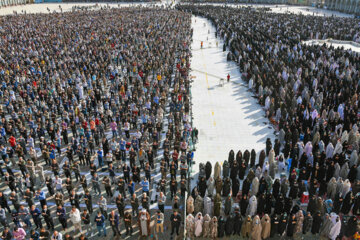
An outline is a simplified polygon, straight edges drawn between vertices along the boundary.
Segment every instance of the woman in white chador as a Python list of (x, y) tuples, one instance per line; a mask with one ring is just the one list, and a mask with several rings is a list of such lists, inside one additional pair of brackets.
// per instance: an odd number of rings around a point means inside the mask
[(202, 213), (198, 212), (195, 218), (195, 237), (200, 237), (202, 233), (203, 220)]
[(326, 158), (332, 158), (333, 156), (334, 148), (332, 143), (331, 142), (327, 145), (326, 150)]
[(257, 208), (257, 199), (255, 195), (253, 195), (250, 199), (248, 207), (248, 215), (253, 216), (255, 215)]
[(328, 236), (331, 240), (335, 240), (339, 234), (341, 229), (341, 222), (339, 216), (334, 213), (331, 213), (331, 219), (333, 223), (334, 224), (329, 233), (329, 236)]
[(346, 194), (350, 191), (351, 185), (350, 181), (347, 179), (343, 182), (342, 195), (345, 199)]
[(259, 188), (259, 181), (258, 177), (255, 177), (252, 182), (250, 194), (251, 196), (256, 195), (257, 195)]

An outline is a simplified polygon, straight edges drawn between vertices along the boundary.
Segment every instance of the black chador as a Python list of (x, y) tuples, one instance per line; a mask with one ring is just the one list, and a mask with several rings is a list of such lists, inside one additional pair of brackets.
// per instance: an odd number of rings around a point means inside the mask
[(286, 233), (288, 237), (293, 237), (296, 227), (296, 220), (295, 215), (291, 215), (288, 221), (287, 231)]
[(338, 214), (339, 214), (340, 210), (342, 206), (343, 202), (344, 198), (343, 200), (342, 193), (340, 192), (335, 195), (334, 206), (333, 211)]
[(353, 204), (354, 200), (354, 196), (352, 191), (351, 191), (347, 193), (345, 197), (342, 205), (341, 212), (346, 215), (350, 212), (351, 208), (351, 207)]
[(274, 214), (271, 220), (271, 231), (270, 236), (273, 237), (278, 236), (278, 230), (280, 221), (276, 214)]
[(240, 201), (240, 207), (241, 215), (244, 216), (245, 216), (246, 212), (249, 202), (247, 195), (243, 195)]
[(284, 231), (285, 232), (287, 225), (288, 219), (286, 218), (288, 218), (286, 213), (283, 213), (280, 218), (280, 220), (278, 230), (278, 234), (283, 235)]
[(239, 166), (237, 162), (235, 160), (232, 167), (231, 165), (230, 176), (230, 178), (233, 179), (237, 178), (238, 173), (239, 169)]
[(224, 197), (229, 195), (230, 194), (231, 184), (230, 179), (228, 178), (224, 181), (223, 186), (223, 190), (222, 188), (223, 192), (223, 195)]
[(225, 224), (226, 226), (224, 218), (221, 215), (218, 220), (218, 237), (220, 238), (224, 237), (225, 231)]
[(274, 213), (279, 215), (283, 213), (284, 207), (284, 200), (281, 194), (280, 194), (277, 200), (276, 199), (275, 207), (275, 211)]
[(322, 218), (320, 212), (318, 212), (314, 215), (313, 220), (312, 228), (311, 230), (312, 234), (316, 234), (319, 233), (320, 229), (320, 228), (322, 224), (323, 219)]
[(277, 199), (279, 195), (280, 189), (280, 185), (281, 187), (279, 179), (276, 179), (274, 182), (273, 186), (273, 190), (272, 193), (275, 199)]
[(313, 222), (313, 218), (310, 212), (307, 212), (307, 214), (304, 218), (303, 227), (303, 234), (305, 234), (309, 232), (311, 230)]
[(208, 161), (205, 166), (206, 181), (207, 180), (210, 178), (212, 171), (212, 166), (210, 162)]
[(239, 208), (235, 208), (234, 215), (234, 231), (233, 233), (234, 235), (237, 234), (240, 236), (242, 224), (242, 219)]
[(227, 237), (228, 236), (229, 236), (233, 234), (234, 228), (234, 220), (232, 216), (230, 215), (229, 215), (226, 221), (225, 232)]
[(246, 165), (244, 161), (245, 160), (242, 160), (240, 165), (239, 168), (239, 179), (242, 180), (243, 180), (245, 175), (246, 169)]
[(238, 192), (239, 192), (240, 184), (239, 180), (236, 178), (232, 180), (232, 194), (233, 196), (237, 196)]
[(248, 195), (250, 188), (250, 182), (248, 178), (246, 178), (243, 183), (242, 190), (242, 194), (244, 195)]

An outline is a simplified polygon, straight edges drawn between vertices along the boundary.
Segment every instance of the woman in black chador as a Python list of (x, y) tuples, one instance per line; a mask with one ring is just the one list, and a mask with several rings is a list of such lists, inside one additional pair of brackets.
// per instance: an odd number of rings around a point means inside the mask
[(278, 234), (281, 236), (283, 235), (286, 229), (288, 220), (288, 217), (286, 213), (282, 213), (280, 218), (278, 230)]
[(293, 237), (294, 234), (296, 229), (296, 222), (297, 224), (296, 218), (294, 214), (292, 214), (289, 219), (287, 227), (287, 233), (286, 233), (288, 237)]
[(241, 150), (239, 150), (236, 155), (236, 158), (235, 159), (239, 166), (240, 166), (241, 161), (243, 158)]
[(240, 211), (242, 216), (245, 216), (246, 212), (249, 202), (247, 195), (243, 194), (241, 199), (240, 202)]
[(233, 150), (230, 150), (228, 158), (228, 162), (230, 166), (231, 168), (232, 166), (234, 161), (235, 155)]
[(283, 213), (284, 207), (284, 200), (282, 195), (280, 194), (278, 198), (275, 203), (275, 208), (274, 213), (279, 215)]
[(242, 222), (242, 218), (240, 213), (240, 209), (239, 208), (235, 208), (234, 213), (234, 218), (233, 216), (234, 222), (234, 230), (233, 234), (235, 235), (236, 234), (240, 236), (241, 232)]
[[(255, 166), (256, 154), (255, 150), (253, 148), (251, 152), (250, 163), (250, 167), (253, 168)], [(247, 164), (248, 166), (248, 163)]]
[(342, 196), (342, 193), (340, 192), (338, 193), (336, 193), (333, 207), (333, 211), (337, 214), (339, 214), (341, 208), (344, 200)]
[(206, 181), (207, 180), (210, 178), (212, 171), (212, 166), (210, 162), (208, 161), (205, 166)]
[(280, 186), (280, 181), (279, 179), (275, 179), (274, 183), (272, 187), (273, 189), (272, 193), (275, 199), (277, 199), (279, 195), (280, 189), (281, 184)]
[(266, 214), (271, 215), (272, 211), (273, 201), (273, 195), (270, 193), (269, 192), (266, 196), (265, 203), (265, 210), (264, 210)]
[(230, 173), (230, 177), (232, 180), (237, 178), (238, 173), (239, 169), (239, 165), (237, 161), (234, 161), (232, 166), (231, 167)]
[(239, 192), (240, 184), (239, 180), (236, 178), (232, 180), (232, 194), (233, 196), (237, 196), (238, 192)]
[(305, 234), (309, 232), (311, 230), (313, 222), (313, 218), (310, 212), (307, 212), (307, 213), (304, 219), (302, 232), (304, 233), (302, 234)]
[(245, 175), (246, 169), (246, 164), (244, 160), (241, 160), (241, 163), (239, 167), (239, 179), (242, 180), (243, 180)]
[(218, 220), (218, 237), (220, 238), (224, 237), (225, 231), (225, 224), (226, 226), (224, 218), (221, 215)]
[(322, 218), (321, 214), (319, 211), (314, 215), (313, 220), (312, 228), (311, 230), (312, 234), (318, 234), (320, 230), (320, 228), (322, 224), (323, 219)]
[(349, 238), (352, 237), (353, 237), (357, 230), (358, 224), (357, 225), (357, 220), (356, 216), (352, 216), (348, 219), (347, 224), (345, 228), (344, 235)]
[(347, 215), (350, 211), (355, 199), (354, 195), (352, 191), (349, 191), (346, 195), (343, 202), (341, 209), (341, 213), (344, 213), (342, 214)]
[(257, 214), (260, 216), (262, 216), (263, 212), (264, 214), (265, 204), (265, 196), (264, 194), (260, 194), (257, 198)]
[(229, 178), (226, 178), (224, 181), (222, 190), (223, 196), (224, 197), (228, 196), (230, 193), (231, 186), (231, 182)]
[(225, 229), (226, 236), (229, 236), (233, 234), (234, 228), (234, 220), (232, 216), (230, 215), (227, 217)]
[(242, 190), (242, 194), (244, 195), (248, 195), (250, 188), (250, 184), (251, 184), (248, 178), (246, 178), (243, 183)]
[(275, 213), (272, 217), (271, 222), (271, 230), (270, 237), (274, 237), (278, 236), (278, 231), (280, 220), (276, 214)]

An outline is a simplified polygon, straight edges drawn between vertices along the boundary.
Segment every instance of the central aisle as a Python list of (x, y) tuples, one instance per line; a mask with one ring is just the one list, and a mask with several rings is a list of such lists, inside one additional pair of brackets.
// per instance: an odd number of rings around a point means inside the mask
[[(199, 163), (210, 161), (213, 167), (217, 161), (223, 162), (228, 156), (229, 151), (232, 149), (236, 152), (240, 149), (243, 153), (246, 149), (254, 149), (258, 152), (265, 148), (265, 142), (267, 138), (274, 140), (274, 129), (269, 125), (269, 121), (264, 116), (264, 112), (251, 92), (249, 92), (245, 82), (241, 80), (239, 68), (234, 62), (226, 62), (226, 56), (227, 52), (222, 52), (222, 41), (215, 38), (215, 29), (207, 19), (192, 16), (192, 22), (193, 34), (191, 72), (194, 81), (191, 89), (192, 93), (193, 113), (193, 126), (199, 130), (198, 142), (196, 146), (195, 158), (196, 164), (194, 168), (196, 175), (194, 181), (196, 181), (199, 167)], [(225, 82), (224, 86), (219, 86), (219, 82), (220, 78), (224, 78)], [(229, 72), (231, 78), (229, 83), (226, 82), (226, 77)], [(199, 48), (202, 40), (204, 42), (203, 49)], [(218, 40), (218, 47), (215, 45)]]

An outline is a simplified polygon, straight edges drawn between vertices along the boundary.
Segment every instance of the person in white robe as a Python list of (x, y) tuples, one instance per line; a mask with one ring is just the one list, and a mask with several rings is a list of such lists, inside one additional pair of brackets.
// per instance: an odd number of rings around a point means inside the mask
[(255, 195), (253, 195), (250, 199), (247, 211), (248, 214), (246, 215), (254, 216), (256, 214), (257, 206), (257, 199)]
[(341, 228), (341, 221), (338, 215), (337, 216), (336, 214), (331, 216), (331, 220), (332, 220), (334, 224), (329, 233), (329, 238), (332, 240), (336, 240), (336, 239), (340, 232)]
[(200, 237), (202, 233), (203, 219), (202, 213), (198, 212), (195, 218), (195, 234), (194, 232), (195, 237)]

